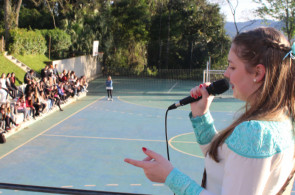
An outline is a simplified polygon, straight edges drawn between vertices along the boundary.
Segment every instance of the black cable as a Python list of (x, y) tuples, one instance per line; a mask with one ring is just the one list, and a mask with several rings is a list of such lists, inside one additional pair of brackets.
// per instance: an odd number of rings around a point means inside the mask
[(167, 126), (167, 117), (169, 109), (167, 109), (165, 116), (165, 129), (166, 143), (167, 154), (167, 158), (170, 162), (169, 149), (168, 139)]
[[(166, 142), (167, 156), (168, 161), (170, 161), (169, 150), (168, 138), (167, 127), (167, 119), (168, 111), (171, 109), (168, 108), (165, 115), (165, 132)], [(175, 193), (173, 194), (175, 195)]]
[(74, 195), (72, 194), (83, 195), (128, 195), (140, 195), (137, 193), (135, 194), (133, 193), (112, 192), (102, 191), (88, 190), (80, 189), (64, 188), (56, 187), (42, 186), (28, 185), (18, 184), (4, 183), (0, 183), (0, 189), (17, 190), (25, 191), (38, 192), (48, 193), (61, 194), (69, 194)]

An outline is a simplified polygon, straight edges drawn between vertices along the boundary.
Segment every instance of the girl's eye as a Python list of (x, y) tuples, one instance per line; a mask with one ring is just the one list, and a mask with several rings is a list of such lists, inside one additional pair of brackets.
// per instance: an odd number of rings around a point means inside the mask
[(228, 69), (233, 70), (235, 69), (235, 67), (229, 64), (228, 65)]

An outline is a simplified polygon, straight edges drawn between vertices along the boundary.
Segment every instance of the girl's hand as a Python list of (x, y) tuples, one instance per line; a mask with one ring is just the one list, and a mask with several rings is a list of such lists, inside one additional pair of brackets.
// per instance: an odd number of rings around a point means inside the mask
[(206, 87), (210, 85), (210, 83), (204, 83), (192, 89), (190, 93), (192, 97), (196, 99), (201, 96), (202, 96), (202, 99), (199, 100), (190, 104), (193, 117), (200, 116), (204, 115), (207, 111), (208, 112), (210, 106), (214, 98), (214, 96), (209, 96), (209, 94), (206, 88)]
[(148, 179), (154, 182), (164, 183), (167, 177), (173, 169), (172, 165), (169, 161), (159, 154), (151, 150), (149, 150), (143, 147), (142, 149), (143, 151), (147, 156), (144, 160), (140, 161), (135, 160), (126, 158), (124, 161), (137, 167), (139, 167), (143, 169), (145, 174)]

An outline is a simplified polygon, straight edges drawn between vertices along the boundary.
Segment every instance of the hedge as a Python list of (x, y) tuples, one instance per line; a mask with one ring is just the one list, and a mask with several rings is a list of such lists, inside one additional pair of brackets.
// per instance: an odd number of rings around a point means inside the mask
[(71, 44), (71, 36), (64, 31), (60, 29), (53, 29), (49, 30), (42, 30), (40, 31), (41, 33), (45, 38), (47, 42), (47, 45), (49, 45), (49, 39), (51, 42), (51, 50), (50, 48), (51, 55), (58, 58), (62, 56), (62, 52), (67, 51), (69, 47)]
[(46, 41), (45, 39), (40, 32), (41, 31), (37, 31), (22, 29), (15, 29), (10, 31), (9, 50), (10, 53), (18, 54), (23, 55), (32, 55), (43, 54), (45, 53), (47, 49), (46, 45)]

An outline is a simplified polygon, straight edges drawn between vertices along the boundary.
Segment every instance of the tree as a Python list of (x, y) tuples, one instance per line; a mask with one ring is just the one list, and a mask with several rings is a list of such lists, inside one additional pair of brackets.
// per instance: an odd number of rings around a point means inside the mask
[(92, 45), (94, 40), (99, 40), (99, 51), (105, 52), (104, 59), (107, 58), (110, 48), (113, 43), (112, 38), (111, 26), (113, 25), (111, 14), (110, 1), (104, 0), (97, 0), (89, 2), (88, 0), (85, 0), (74, 3), (63, 5), (64, 9), (60, 13), (59, 18), (58, 16), (59, 21), (57, 23), (60, 28), (67, 31), (67, 33), (71, 35), (72, 44), (69, 49), (70, 55), (79, 55), (88, 54), (92, 53)]
[(5, 32), (5, 36), (6, 40), (9, 39), (9, 30), (18, 27), (19, 18), (19, 14), (22, 2), (22, 0), (13, 1), (11, 0), (4, 0), (4, 14)]
[(236, 17), (236, 12), (239, 2), (238, 0), (235, 0), (236, 3), (235, 6), (231, 0), (226, 0), (227, 3), (231, 11), (233, 17), (234, 23), (236, 29), (236, 33), (239, 34), (239, 30), (237, 26)]
[(239, 34), (241, 33), (239, 32), (243, 32), (241, 31), (249, 26), (253, 25), (256, 21), (257, 20), (250, 20), (249, 18), (250, 22), (250, 23), (246, 25), (241, 27), (240, 29), (237, 24), (237, 20), (236, 16), (237, 10), (239, 6), (239, 2), (241, 1), (237, 0), (211, 0), (211, 1), (219, 4), (223, 4), (226, 3), (230, 9), (232, 15), (233, 21), (236, 31), (237, 36)]
[(31, 7), (28, 7), (23, 5), (20, 12), (19, 19), (19, 28), (34, 29), (53, 29), (54, 27), (51, 16), (48, 12), (48, 10), (44, 8), (36, 8), (35, 6)]
[(121, 0), (115, 2), (112, 6), (112, 17), (114, 18), (114, 22), (112, 26), (112, 32), (114, 37), (113, 54), (113, 58), (110, 64), (116, 64), (117, 66), (126, 67), (135, 72), (143, 72), (146, 61), (146, 53), (147, 49), (146, 46), (148, 42), (149, 37), (150, 15), (149, 5), (147, 0)]
[(255, 0), (253, 1), (262, 5), (257, 9), (257, 13), (263, 18), (265, 19), (268, 17), (281, 21), (283, 21), (283, 26), (282, 30), (286, 33), (288, 40), (291, 41), (295, 34), (295, 1), (293, 0)]
[[(179, 0), (169, 1), (170, 5), (166, 1), (162, 9), (158, 6), (158, 14), (152, 15), (152, 22), (150, 30), (150, 37), (148, 55), (149, 66), (157, 66), (158, 69), (163, 68), (167, 64), (169, 69), (193, 69), (204, 68), (210, 55), (214, 60), (214, 64), (221, 64), (226, 63), (224, 56), (225, 57), (228, 51), (230, 41), (226, 35), (224, 29), (224, 20), (219, 13), (219, 6), (215, 4), (209, 4), (203, 0), (189, 0), (185, 1)], [(169, 49), (167, 53), (168, 41), (169, 43)], [(159, 45), (163, 43), (163, 46)], [(159, 55), (160, 52), (163, 55)]]

